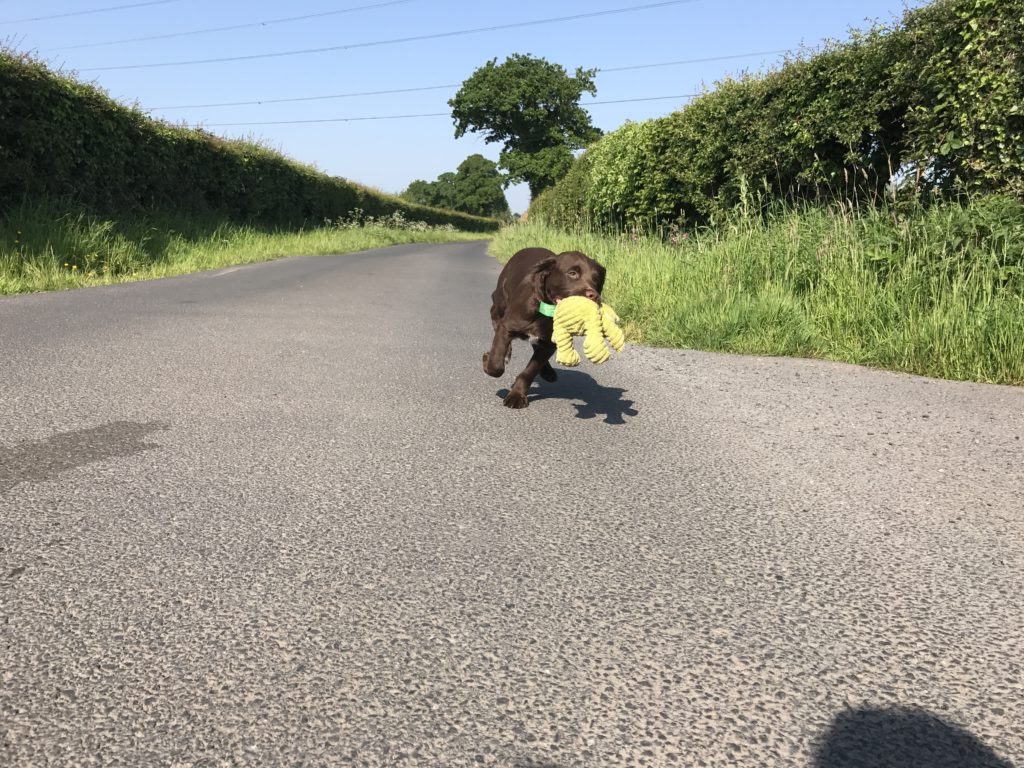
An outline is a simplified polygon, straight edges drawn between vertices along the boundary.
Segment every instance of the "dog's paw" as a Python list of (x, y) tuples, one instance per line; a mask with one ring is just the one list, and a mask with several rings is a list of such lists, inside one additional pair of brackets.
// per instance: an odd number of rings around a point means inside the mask
[(547, 382), (554, 382), (558, 380), (558, 375), (556, 370), (548, 363), (546, 363), (539, 373), (540, 377)]
[(489, 352), (483, 353), (482, 361), (483, 371), (489, 376), (496, 378), (502, 376), (505, 370), (503, 365), (497, 368), (491, 368), (489, 361)]
[(507, 407), (515, 409), (522, 409), (528, 407), (528, 400), (527, 396), (519, 392), (512, 390), (504, 399), (503, 404)]

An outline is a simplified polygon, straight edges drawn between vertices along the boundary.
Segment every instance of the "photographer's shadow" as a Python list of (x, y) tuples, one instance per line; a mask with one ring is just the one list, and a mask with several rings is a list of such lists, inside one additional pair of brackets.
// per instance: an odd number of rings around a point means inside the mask
[[(589, 375), (577, 370), (558, 368), (558, 381), (550, 382), (539, 380), (535, 381), (528, 394), (529, 403), (550, 399), (560, 399), (574, 401), (573, 405), (577, 410), (576, 417), (582, 419), (595, 419), (602, 415), (605, 423), (616, 425), (626, 424), (626, 418), (638, 415), (634, 402), (623, 397), (628, 390), (601, 385)], [(495, 394), (502, 399), (509, 393), (508, 388), (504, 388)]]
[(946, 722), (924, 709), (913, 707), (865, 708), (840, 712), (818, 746), (814, 768), (1015, 768), (1011, 763), (997, 756), (994, 751), (966, 730)]

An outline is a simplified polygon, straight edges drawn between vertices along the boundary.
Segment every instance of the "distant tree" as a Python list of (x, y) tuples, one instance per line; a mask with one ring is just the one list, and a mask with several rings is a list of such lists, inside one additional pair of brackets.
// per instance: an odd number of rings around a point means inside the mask
[(509, 215), (510, 210), (503, 190), (504, 180), (495, 162), (475, 153), (462, 162), (456, 171), (454, 185), (455, 210), (496, 218)]
[(434, 206), (453, 210), (457, 210), (456, 174), (452, 172), (446, 172), (439, 175), (437, 179), (434, 183)]
[(461, 163), (456, 172), (443, 173), (433, 182), (416, 180), (400, 195), (411, 202), (483, 216), (499, 218), (509, 215), (509, 207), (503, 191), (503, 177), (497, 169), (497, 164), (479, 154), (473, 154)]
[(433, 197), (433, 182), (429, 182), (421, 179), (416, 179), (401, 193), (401, 197), (413, 203), (435, 207), (432, 201)]
[(422, 180), (414, 180), (400, 196), (411, 202), (433, 207), (454, 210), (455, 198), (453, 189), (455, 173), (447, 172), (439, 176), (437, 180), (430, 182)]
[(532, 197), (551, 186), (567, 172), (572, 163), (574, 150), (581, 149), (602, 135), (591, 123), (590, 115), (578, 104), (583, 93), (597, 94), (593, 79), (597, 70), (577, 68), (574, 76), (570, 77), (563, 67), (528, 55), (514, 54), (499, 66), (494, 59), (475, 71), (448, 103), (452, 108), (456, 139), (471, 131), (484, 133), (486, 142), (504, 142), (498, 165), (507, 171), (506, 183), (527, 182)]

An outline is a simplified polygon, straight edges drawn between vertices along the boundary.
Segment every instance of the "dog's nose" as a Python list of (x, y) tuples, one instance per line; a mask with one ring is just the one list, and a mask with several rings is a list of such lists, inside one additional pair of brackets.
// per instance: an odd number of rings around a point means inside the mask
[(591, 288), (587, 288), (585, 292), (586, 297), (593, 301), (598, 301), (599, 297), (599, 293), (595, 290)]

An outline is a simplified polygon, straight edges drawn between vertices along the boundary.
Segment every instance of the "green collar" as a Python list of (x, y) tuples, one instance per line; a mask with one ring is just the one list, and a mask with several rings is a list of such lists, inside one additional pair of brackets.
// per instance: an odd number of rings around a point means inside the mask
[(551, 304), (541, 301), (539, 305), (538, 312), (543, 315), (553, 318), (557, 307), (553, 304)]

